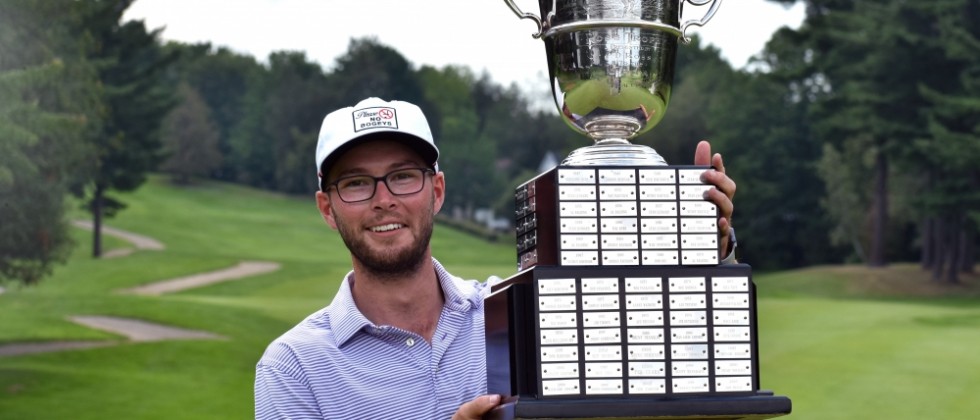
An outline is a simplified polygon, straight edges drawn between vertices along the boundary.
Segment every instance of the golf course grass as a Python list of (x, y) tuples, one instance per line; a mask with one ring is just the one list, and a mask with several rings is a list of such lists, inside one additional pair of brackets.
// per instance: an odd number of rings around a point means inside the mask
[[(167, 247), (160, 251), (142, 250), (120, 258), (91, 259), (91, 231), (73, 229), (77, 245), (70, 260), (35, 287), (7, 285), (0, 297), (0, 345), (23, 342), (86, 340), (110, 340), (117, 344), (100, 348), (0, 357), (0, 419), (240, 419), (253, 417), (252, 387), (255, 363), (268, 343), (307, 315), (329, 303), (351, 261), (338, 235), (321, 220), (312, 197), (290, 197), (222, 183), (205, 182), (186, 187), (171, 186), (165, 178), (155, 177), (138, 191), (119, 196), (129, 206), (107, 225), (155, 238)], [(926, 275), (913, 265), (897, 265), (877, 271), (859, 267), (822, 267), (757, 275), (762, 387), (793, 399), (793, 419), (969, 419), (980, 409), (980, 297), (978, 276), (963, 276), (963, 286), (947, 287), (927, 283)], [(467, 278), (506, 277), (515, 272), (512, 243), (488, 243), (439, 225), (432, 241), (433, 254), (454, 274)], [(217, 340), (134, 342), (70, 322), (66, 317), (78, 315), (116, 316), (211, 332), (225, 338)], [(119, 289), (233, 266), (242, 261), (268, 261), (282, 264), (278, 271), (162, 296), (143, 296), (119, 293)], [(105, 236), (106, 250), (131, 247), (128, 243)]]

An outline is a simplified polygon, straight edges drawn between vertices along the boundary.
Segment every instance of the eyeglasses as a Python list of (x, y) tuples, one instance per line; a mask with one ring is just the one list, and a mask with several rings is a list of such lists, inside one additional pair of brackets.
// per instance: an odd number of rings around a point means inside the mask
[(422, 190), (426, 175), (435, 173), (432, 169), (422, 168), (407, 168), (390, 172), (380, 177), (374, 177), (366, 175), (360, 175), (344, 177), (338, 179), (328, 185), (335, 187), (342, 201), (349, 203), (364, 201), (373, 198), (377, 189), (377, 181), (383, 181), (390, 193), (397, 196), (415, 194)]

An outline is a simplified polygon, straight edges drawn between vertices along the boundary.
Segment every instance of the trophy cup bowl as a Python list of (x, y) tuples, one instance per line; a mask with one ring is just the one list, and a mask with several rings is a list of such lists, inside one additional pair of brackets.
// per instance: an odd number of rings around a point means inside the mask
[[(541, 16), (522, 12), (512, 0), (504, 0), (520, 18), (535, 20), (540, 30), (533, 36), (544, 40), (553, 95), (562, 118), (569, 126), (593, 139), (596, 144), (573, 151), (561, 164), (579, 166), (613, 165), (657, 166), (666, 165), (665, 160), (651, 147), (629, 143), (630, 139), (651, 129), (662, 119), (669, 103), (678, 40), (687, 41), (686, 31), (691, 25), (702, 26), (713, 16), (722, 0), (539, 0)], [(679, 24), (684, 1), (697, 6), (711, 4), (704, 18)]]

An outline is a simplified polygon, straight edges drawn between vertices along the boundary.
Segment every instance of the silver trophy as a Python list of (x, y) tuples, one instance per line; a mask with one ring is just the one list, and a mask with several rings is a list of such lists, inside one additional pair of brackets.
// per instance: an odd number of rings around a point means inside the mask
[[(512, 0), (504, 1), (519, 18), (535, 20), (539, 31), (532, 36), (544, 39), (554, 100), (564, 120), (573, 128), (587, 135), (595, 141), (595, 145), (577, 149), (564, 159), (562, 165), (592, 166), (601, 165), (649, 166), (666, 165), (665, 160), (651, 147), (630, 143), (629, 139), (647, 131), (659, 123), (663, 117), (670, 99), (678, 39), (688, 42), (687, 31), (691, 26), (702, 26), (710, 20), (720, 5), (721, 0), (539, 0), (541, 16), (523, 12)], [(703, 18), (679, 23), (685, 1), (697, 6), (710, 5)]]

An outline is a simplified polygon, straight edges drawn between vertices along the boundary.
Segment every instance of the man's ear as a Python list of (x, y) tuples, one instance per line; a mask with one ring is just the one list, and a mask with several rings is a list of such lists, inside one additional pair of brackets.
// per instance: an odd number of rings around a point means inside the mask
[(316, 197), (317, 205), (321, 215), (331, 228), (336, 230), (337, 226), (330, 203), (330, 197), (328, 193), (321, 191), (316, 191)]
[(445, 196), (445, 184), (444, 173), (440, 171), (433, 175), (432, 179), (434, 198), (434, 204), (433, 211), (436, 215), (440, 210), (444, 202)]

